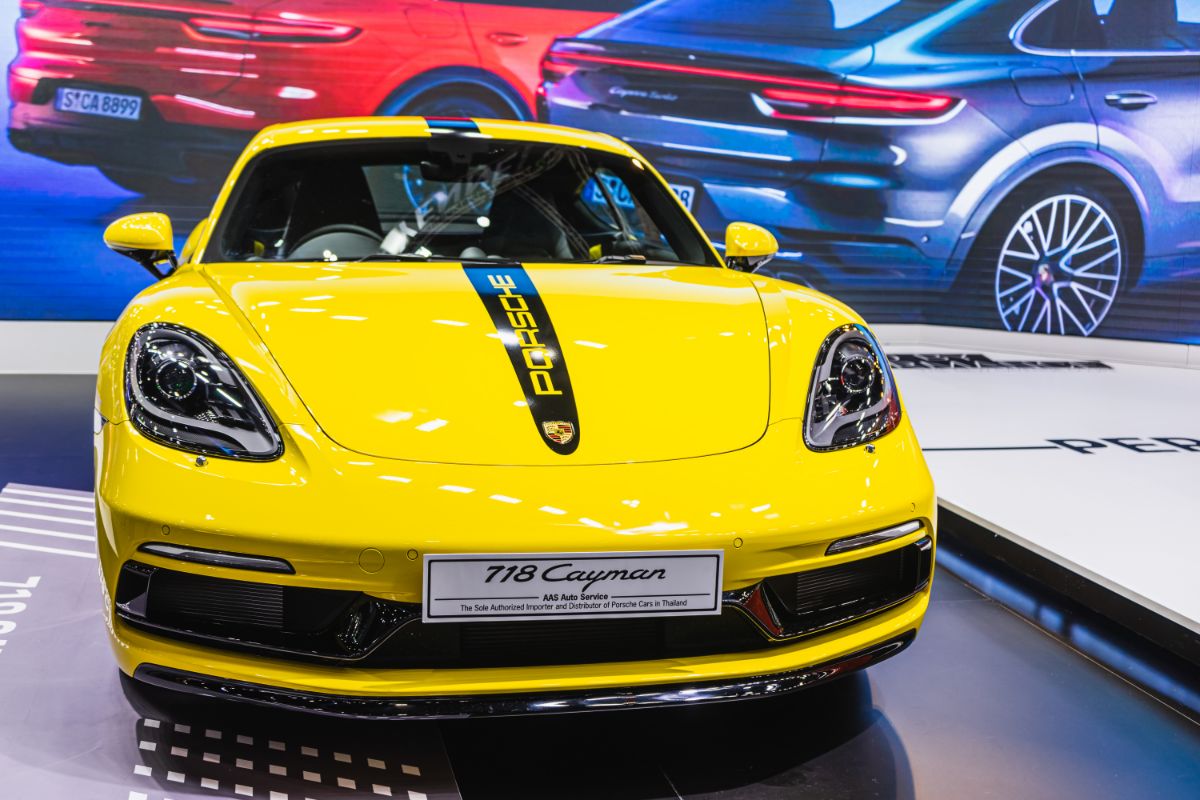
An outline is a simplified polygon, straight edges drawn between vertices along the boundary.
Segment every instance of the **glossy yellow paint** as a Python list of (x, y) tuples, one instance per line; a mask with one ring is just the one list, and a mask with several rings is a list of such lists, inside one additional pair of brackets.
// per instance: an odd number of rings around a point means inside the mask
[[(784, 647), (756, 653), (616, 664), (465, 670), (369, 670), (327, 667), (251, 656), (185, 644), (130, 629), (112, 614), (111, 594), (121, 564), (148, 540), (286, 558), (297, 574), (280, 576), (202, 566), (137, 554), (145, 562), (184, 571), (245, 580), (361, 591), (411, 603), (421, 599), (421, 557), (428, 553), (724, 549), (726, 590), (748, 585), (765, 577), (857, 559), (903, 546), (935, 530), (933, 486), (908, 418), (873, 447), (814, 454), (804, 444), (801, 427), (813, 367), (820, 344), (835, 327), (862, 320), (838, 301), (792, 284), (718, 268), (619, 265), (529, 265), (527, 269), (553, 318), (569, 366), (584, 434), (577, 452), (563, 456), (550, 451), (538, 437), (495, 329), (458, 264), (209, 263), (195, 257), (133, 299), (103, 347), (97, 402), (105, 423), (96, 435), (99, 548), (111, 640), (121, 668), (130, 674), (141, 662), (301, 690), (347, 694), (413, 696), (649, 685), (786, 671), (834, 659), (919, 627), (929, 591), (863, 622)], [(123, 399), (125, 354), (135, 330), (157, 320), (199, 330), (233, 359), (269, 408), (285, 442), (281, 458), (265, 463), (209, 458), (206, 463), (143, 437), (128, 420)], [(262, 149), (330, 138), (430, 135), (423, 119), (321, 121), (266, 129), (247, 148), (208, 219), (216, 219), (240, 168)], [(484, 134), (637, 153), (610, 137), (545, 126), (482, 121)], [(924, 528), (902, 539), (831, 557), (823, 554), (833, 540), (916, 519)], [(367, 547), (384, 553), (384, 567), (368, 573), (357, 565)], [(211, 225), (202, 227), (191, 252), (203, 253)]]
[(107, 246), (120, 252), (168, 252), (174, 249), (171, 221), (167, 215), (159, 212), (144, 212), (125, 216), (114, 221), (104, 230), (103, 239)]
[(725, 240), (725, 253), (728, 258), (761, 258), (775, 255), (779, 248), (777, 240), (771, 232), (760, 226), (745, 222), (732, 222), (727, 226)]

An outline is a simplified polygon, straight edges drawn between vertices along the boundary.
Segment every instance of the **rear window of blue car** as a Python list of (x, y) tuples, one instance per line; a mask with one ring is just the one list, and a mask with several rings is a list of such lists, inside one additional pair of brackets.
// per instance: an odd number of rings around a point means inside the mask
[(954, 0), (673, 0), (648, 8), (631, 19), (629, 23), (640, 32), (654, 32), (667, 37), (699, 36), (753, 42), (772, 41), (791, 45), (850, 49), (871, 44), (954, 4)]

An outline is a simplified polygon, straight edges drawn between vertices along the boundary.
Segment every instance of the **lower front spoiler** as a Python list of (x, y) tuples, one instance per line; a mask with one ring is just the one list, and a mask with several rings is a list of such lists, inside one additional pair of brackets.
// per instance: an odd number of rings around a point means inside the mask
[(367, 697), (300, 692), (197, 674), (146, 663), (135, 669), (134, 678), (149, 685), (202, 697), (224, 699), (270, 707), (295, 710), (322, 715), (363, 719), (445, 719), (494, 716), (508, 716), (674, 706), (763, 698), (792, 693), (874, 665), (904, 650), (915, 638), (916, 630), (910, 630), (892, 639), (819, 666), (777, 674), (698, 683), (624, 689), (594, 689), (526, 694), (425, 697)]

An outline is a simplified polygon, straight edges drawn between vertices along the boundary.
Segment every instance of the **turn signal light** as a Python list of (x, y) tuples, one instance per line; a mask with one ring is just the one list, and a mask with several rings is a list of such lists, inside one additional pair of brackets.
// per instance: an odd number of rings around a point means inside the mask
[(188, 20), (188, 25), (197, 32), (209, 37), (273, 43), (329, 43), (347, 41), (361, 32), (358, 28), (347, 25), (310, 20), (300, 21), (266, 20), (251, 20), (211, 17), (195, 17)]

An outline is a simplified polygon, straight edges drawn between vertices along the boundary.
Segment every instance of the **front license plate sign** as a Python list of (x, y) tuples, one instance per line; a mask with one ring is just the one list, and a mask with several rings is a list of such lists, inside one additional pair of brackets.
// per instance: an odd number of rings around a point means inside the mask
[(701, 551), (662, 551), (627, 553), (485, 554), (426, 555), (424, 559), (423, 614), (424, 622), (446, 622), (709, 615), (720, 614), (723, 550)]
[(139, 119), (142, 100), (139, 96), (118, 94), (66, 87), (59, 87), (55, 96), (55, 108), (60, 111), (131, 120)]

